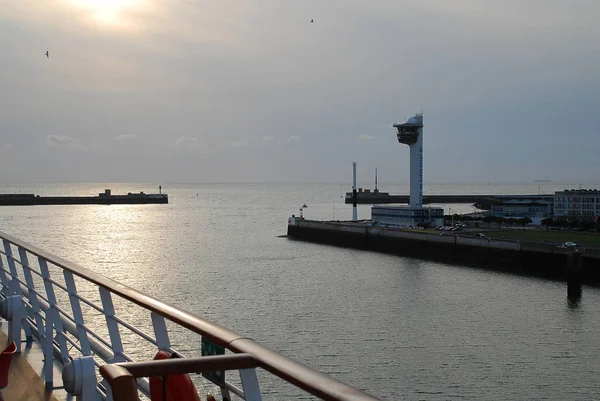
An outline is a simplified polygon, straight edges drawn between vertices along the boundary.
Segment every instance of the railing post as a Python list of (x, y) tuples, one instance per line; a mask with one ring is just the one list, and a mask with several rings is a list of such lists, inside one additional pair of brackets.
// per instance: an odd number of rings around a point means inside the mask
[(151, 317), (155, 334), (158, 350), (166, 350), (170, 348), (170, 342), (165, 320), (164, 317), (152, 311)]
[(38, 256), (38, 262), (44, 285), (47, 299), (49, 303), (49, 307), (46, 311), (45, 344), (43, 348), (44, 354), (44, 376), (46, 388), (53, 388), (53, 382), (54, 342), (54, 330), (57, 334), (57, 340), (61, 354), (62, 362), (64, 364), (69, 360), (68, 351), (65, 338), (63, 337), (64, 331), (56, 305), (56, 299), (52, 283), (50, 281), (50, 275), (46, 260)]
[(231, 397), (229, 389), (226, 387), (220, 387), (221, 396), (223, 401), (230, 401), (231, 399)]
[(118, 324), (114, 317), (115, 317), (115, 312), (111, 294), (106, 288), (100, 286), (99, 290), (102, 303), (108, 331), (110, 337), (113, 354), (113, 359), (111, 363), (125, 362), (126, 360), (123, 355), (123, 347)]
[(73, 273), (67, 270), (63, 270), (63, 272), (69, 295), (70, 302), (77, 331), (77, 337), (79, 341), (82, 353), (85, 356), (91, 356), (91, 351), (88, 336), (84, 326), (84, 320), (79, 299), (77, 296), (77, 291), (74, 279)]
[(1, 256), (0, 259), (0, 280), (2, 281), (2, 285), (1, 292), (6, 296), (8, 296), (9, 292), (9, 282), (7, 277), (6, 274), (5, 268)]
[(3, 242), (8, 265), (11, 276), (11, 279), (9, 283), (9, 295), (17, 295), (21, 296), (22, 294), (21, 288), (19, 283), (17, 280), (18, 275), (13, 257), (11, 245), (8, 240), (4, 239)]
[[(17, 281), (18, 275), (13, 254), (11, 244), (8, 240), (4, 239), (3, 242), (11, 276), (11, 279), (9, 285), (9, 295), (17, 295), (22, 298), (22, 291), (21, 286), (18, 280)], [(19, 325), (20, 329), (24, 329), (28, 342), (31, 338), (31, 328), (27, 325), (23, 325), (21, 320), (25, 318), (24, 310), (21, 315)], [(18, 336), (19, 344), (20, 347), (20, 332)], [(21, 306), (24, 308), (24, 305)]]
[[(52, 327), (55, 328), (57, 335), (57, 340), (60, 349), (63, 365), (70, 359), (69, 357), (67, 345), (64, 336), (65, 332), (62, 323), (57, 307), (57, 303), (52, 282), (50, 280), (50, 275), (47, 263), (45, 259), (38, 257), (40, 269), (43, 279), (47, 297), (49, 304), (49, 308), (46, 313), (46, 319), (47, 325), (46, 329), (47, 335), (46, 342), (52, 344), (51, 349), (46, 349), (46, 354), (45, 356), (47, 361), (53, 359), (53, 338)], [(53, 370), (46, 365), (45, 369)]]
[(246, 401), (262, 401), (262, 399), (260, 391), (257, 377), (256, 372), (254, 368), (248, 369), (240, 369), (239, 371), (242, 384), (242, 387), (244, 391), (244, 397)]
[[(29, 299), (31, 306), (31, 311), (35, 320), (42, 349), (43, 352), (45, 348), (45, 332), (43, 320), (41, 315), (40, 306), (37, 295), (35, 292), (35, 286), (29, 264), (26, 250), (20, 247), (18, 247), (21, 263), (27, 286)], [(32, 340), (28, 337), (28, 341)]]
[(45, 383), (45, 387), (49, 389), (53, 389), (53, 374), (54, 352), (54, 346), (53, 335), (55, 326), (54, 321), (55, 317), (53, 312), (49, 309), (46, 314), (45, 341), (41, 342), (44, 355), (43, 375)]

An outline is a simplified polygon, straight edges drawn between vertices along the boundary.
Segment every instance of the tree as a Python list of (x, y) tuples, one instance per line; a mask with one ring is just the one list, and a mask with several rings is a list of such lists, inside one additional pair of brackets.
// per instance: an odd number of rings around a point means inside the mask
[(522, 217), (524, 218), (520, 218), (516, 221), (522, 226), (524, 230), (525, 226), (531, 223), (532, 223), (532, 219), (528, 217)]
[(593, 220), (587, 219), (581, 223), (581, 228), (585, 231), (589, 231), (594, 229), (597, 223)]
[(550, 217), (549, 217), (542, 220), (541, 219), (541, 224), (545, 226), (546, 226), (548, 232), (550, 226), (554, 226), (555, 224), (554, 220)]
[(568, 225), (568, 223), (566, 219), (562, 218), (555, 220), (554, 225), (560, 227), (567, 227)]
[(571, 217), (568, 222), (568, 226), (571, 228), (576, 228), (580, 226), (581, 224), (581, 223), (580, 219), (576, 217)]
[(504, 217), (496, 216), (491, 216), (492, 220), (490, 221), (497, 223), (498, 225), (498, 229), (501, 229), (501, 226), (504, 222), (506, 225), (506, 220)]

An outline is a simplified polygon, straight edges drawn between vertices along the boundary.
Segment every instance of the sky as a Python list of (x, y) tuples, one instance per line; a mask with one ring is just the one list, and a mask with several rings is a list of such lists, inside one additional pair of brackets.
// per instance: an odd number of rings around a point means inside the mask
[(358, 162), (359, 178), (371, 177), (377, 166), (381, 182), (406, 183), (409, 179), (409, 149), (398, 143), (393, 124), (424, 112), (424, 182), (528, 182), (541, 179), (582, 182), (599, 181), (600, 153), (600, 4), (597, 0), (235, 0), (0, 0), (0, 182), (151, 182), (155, 183), (250, 182), (351, 182), (353, 160)]

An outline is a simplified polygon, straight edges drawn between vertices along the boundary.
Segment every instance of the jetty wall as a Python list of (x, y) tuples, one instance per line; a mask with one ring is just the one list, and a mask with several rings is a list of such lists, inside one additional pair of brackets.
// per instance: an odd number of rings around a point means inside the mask
[[(452, 204), (456, 203), (473, 204), (477, 204), (486, 209), (491, 209), (492, 204), (514, 199), (544, 200), (553, 202), (554, 198), (554, 194), (520, 195), (500, 195), (484, 194), (476, 195), (470, 194), (448, 195), (434, 195), (428, 194), (423, 196), (423, 204)], [(409, 203), (409, 195), (393, 195), (385, 193), (365, 192), (361, 191), (357, 193), (357, 204), (385, 204), (396, 203), (405, 204)], [(345, 200), (346, 204), (352, 204), (352, 193), (346, 193)]]
[[(573, 250), (551, 244), (510, 240), (488, 239), (454, 233), (434, 234), (395, 228), (377, 227), (348, 222), (328, 222), (296, 219), (292, 224), (288, 224), (288, 237), (300, 240), (318, 243), (393, 254), (449, 263), (457, 263), (503, 271), (566, 278), (567, 257)], [(584, 249), (582, 255), (582, 280), (600, 284), (600, 250)]]
[(0, 194), (0, 206), (24, 206), (47, 205), (78, 205), (95, 204), (99, 205), (122, 204), (168, 204), (168, 194), (141, 194), (86, 196), (42, 196), (30, 194), (19, 195), (21, 194)]

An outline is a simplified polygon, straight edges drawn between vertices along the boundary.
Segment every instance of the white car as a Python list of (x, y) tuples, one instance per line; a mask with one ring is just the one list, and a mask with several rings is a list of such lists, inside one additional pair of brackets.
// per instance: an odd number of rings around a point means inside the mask
[(563, 244), (564, 247), (578, 247), (580, 246), (576, 243), (568, 241)]

